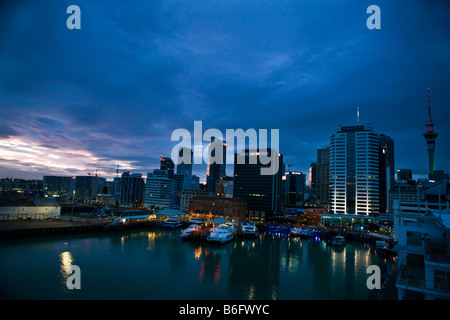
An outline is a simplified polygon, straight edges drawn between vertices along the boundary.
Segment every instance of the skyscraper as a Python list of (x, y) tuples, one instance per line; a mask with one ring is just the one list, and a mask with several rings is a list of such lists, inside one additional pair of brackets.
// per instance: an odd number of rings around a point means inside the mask
[[(179, 160), (177, 165), (176, 174), (184, 176), (182, 189), (184, 190), (191, 189), (192, 185), (192, 175), (193, 155), (193, 151), (189, 148), (184, 147), (179, 149)], [(187, 155), (189, 155), (190, 159), (190, 161), (185, 162), (180, 160), (181, 159)]]
[[(278, 171), (271, 175), (261, 175), (261, 168), (271, 166), (260, 162), (260, 158), (258, 155), (256, 163), (250, 163), (250, 157), (256, 154), (265, 154), (269, 156), (276, 151), (271, 149), (265, 150), (253, 150), (245, 149), (242, 154), (236, 153), (234, 163), (234, 188), (233, 197), (242, 199), (247, 202), (247, 215), (251, 218), (269, 218), (273, 215), (281, 212), (282, 188), (282, 177), (284, 174), (283, 156), (278, 153)], [(243, 157), (244, 161), (240, 161)]]
[(292, 206), (303, 205), (305, 188), (305, 175), (300, 172), (286, 172), (285, 176), (284, 185), (284, 202), (286, 206)]
[(209, 146), (208, 144), (208, 153), (207, 176), (206, 180), (207, 192), (209, 194), (216, 194), (216, 186), (219, 181), (221, 177), (226, 176), (226, 143), (212, 136)]
[(397, 180), (403, 180), (405, 181), (412, 180), (412, 170), (410, 169), (398, 169), (397, 172)]
[(315, 194), (316, 190), (316, 174), (317, 176), (316, 166), (317, 166), (316, 162), (312, 162), (309, 169), (309, 180), (308, 178), (309, 186), (310, 190), (314, 192)]
[(174, 171), (174, 164), (173, 160), (169, 157), (162, 157), (161, 155), (160, 162), (160, 170), (167, 170), (169, 179), (173, 179)]
[(379, 196), (380, 202), (379, 213), (387, 213), (389, 206), (389, 191), (394, 188), (395, 179), (394, 156), (394, 140), (383, 134), (378, 135), (379, 149)]
[(368, 124), (357, 124), (348, 126), (340, 126), (335, 133), (330, 136), (330, 191), (330, 212), (340, 214), (353, 214), (370, 215), (379, 212), (379, 172), (378, 139), (377, 135)]
[(145, 187), (144, 179), (142, 178), (142, 174), (138, 173), (131, 173), (127, 171), (122, 174), (120, 182), (121, 183), (120, 204), (126, 206), (139, 207), (143, 204)]
[(179, 156), (180, 160), (184, 155), (186, 158), (186, 154), (189, 155), (190, 153), (190, 163), (186, 163), (182, 161), (178, 161), (176, 173), (179, 174), (185, 174), (189, 176), (190, 178), (192, 175), (193, 156), (193, 152), (192, 149), (184, 147), (183, 147), (179, 149)]
[(172, 197), (171, 204), (171, 208), (174, 209), (179, 210), (180, 206), (181, 194), (184, 189), (184, 185), (185, 175), (181, 174), (174, 174), (173, 179)]
[(155, 169), (152, 173), (148, 173), (146, 183), (145, 190), (144, 203), (144, 207), (149, 208), (153, 206), (156, 206), (161, 209), (167, 209), (171, 207), (172, 196), (173, 188), (173, 180), (169, 179), (167, 170), (163, 170)]
[(329, 202), (329, 147), (328, 145), (316, 150), (317, 151), (316, 174), (315, 173), (316, 179), (315, 185), (317, 198), (317, 203), (321, 205), (327, 205)]
[(432, 175), (435, 169), (434, 152), (435, 154), (435, 141), (438, 135), (434, 130), (434, 125), (431, 118), (431, 109), (430, 94), (430, 90), (428, 87), (428, 117), (427, 126), (426, 124), (427, 129), (425, 133), (422, 135), (424, 136), (426, 140), (427, 148), (429, 159), (429, 175)]

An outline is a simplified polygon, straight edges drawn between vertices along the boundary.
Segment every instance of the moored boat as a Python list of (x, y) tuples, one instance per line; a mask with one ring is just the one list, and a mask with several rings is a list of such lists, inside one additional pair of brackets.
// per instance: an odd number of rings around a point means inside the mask
[(212, 231), (207, 238), (208, 243), (209, 242), (213, 242), (222, 244), (230, 241), (234, 239), (235, 235), (235, 232), (234, 225), (230, 223), (223, 223), (225, 224), (220, 224), (217, 228)]
[(182, 221), (177, 217), (169, 217), (168, 219), (164, 220), (162, 225), (164, 228), (173, 229), (177, 228), (181, 228), (183, 225)]
[(339, 235), (334, 237), (333, 238), (330, 243), (331, 245), (336, 246), (344, 246), (346, 244), (346, 240), (344, 236)]
[(184, 239), (189, 237), (193, 232), (198, 231), (202, 228), (201, 227), (199, 224), (191, 224), (189, 227), (181, 231), (180, 236), (180, 238)]
[(302, 229), (300, 232), (300, 237), (304, 238), (308, 238), (313, 237), (314, 233), (314, 231), (310, 229)]
[(377, 241), (376, 242), (376, 250), (380, 252), (387, 253), (393, 253), (391, 244), (388, 242), (383, 240), (379, 240)]
[(243, 236), (246, 237), (257, 237), (259, 234), (259, 232), (255, 224), (250, 223), (246, 223), (242, 225), (241, 226), (241, 231)]

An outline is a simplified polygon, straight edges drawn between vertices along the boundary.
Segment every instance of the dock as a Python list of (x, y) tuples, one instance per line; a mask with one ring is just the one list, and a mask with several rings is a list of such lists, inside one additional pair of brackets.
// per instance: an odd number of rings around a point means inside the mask
[(145, 227), (153, 227), (157, 225), (153, 222), (149, 221), (132, 223), (125, 225), (111, 225), (111, 221), (99, 220), (82, 220), (78, 219), (73, 221), (67, 220), (36, 220), (14, 221), (0, 221), (0, 239), (11, 238), (41, 236), (72, 234), (102, 232), (120, 231)]

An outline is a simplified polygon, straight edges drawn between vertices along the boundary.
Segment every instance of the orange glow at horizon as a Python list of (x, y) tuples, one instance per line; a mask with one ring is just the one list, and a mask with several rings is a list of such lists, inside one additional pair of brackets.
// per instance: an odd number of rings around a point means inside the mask
[[(91, 152), (86, 150), (80, 150), (67, 147), (51, 148), (40, 145), (34, 141), (16, 137), (9, 137), (0, 140), (0, 165), (6, 166), (33, 172), (42, 171), (44, 175), (66, 175), (70, 176), (81, 175), (86, 175), (89, 170), (98, 170), (98, 175), (109, 176), (113, 177), (115, 173), (113, 170), (105, 169), (105, 164), (98, 161), (101, 160)], [(127, 167), (131, 167), (130, 163), (125, 163), (121, 162), (121, 166)], [(110, 164), (111, 168), (115, 166)], [(113, 163), (112, 159), (109, 163)]]

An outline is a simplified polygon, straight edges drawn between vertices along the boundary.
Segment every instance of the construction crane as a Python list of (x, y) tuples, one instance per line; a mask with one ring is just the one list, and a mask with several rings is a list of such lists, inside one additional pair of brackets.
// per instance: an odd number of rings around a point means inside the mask
[(294, 165), (289, 161), (288, 160), (287, 153), (284, 151), (282, 151), (282, 153), (284, 158), (284, 162), (288, 167), (288, 171), (286, 172), (291, 172), (291, 167)]
[[(111, 171), (115, 170), (116, 172), (116, 178), (120, 177), (119, 176), (120, 169), (119, 171), (120, 166), (118, 164), (116, 169), (112, 168), (109, 170)], [(122, 172), (130, 172), (133, 170), (131, 169), (123, 169)]]

